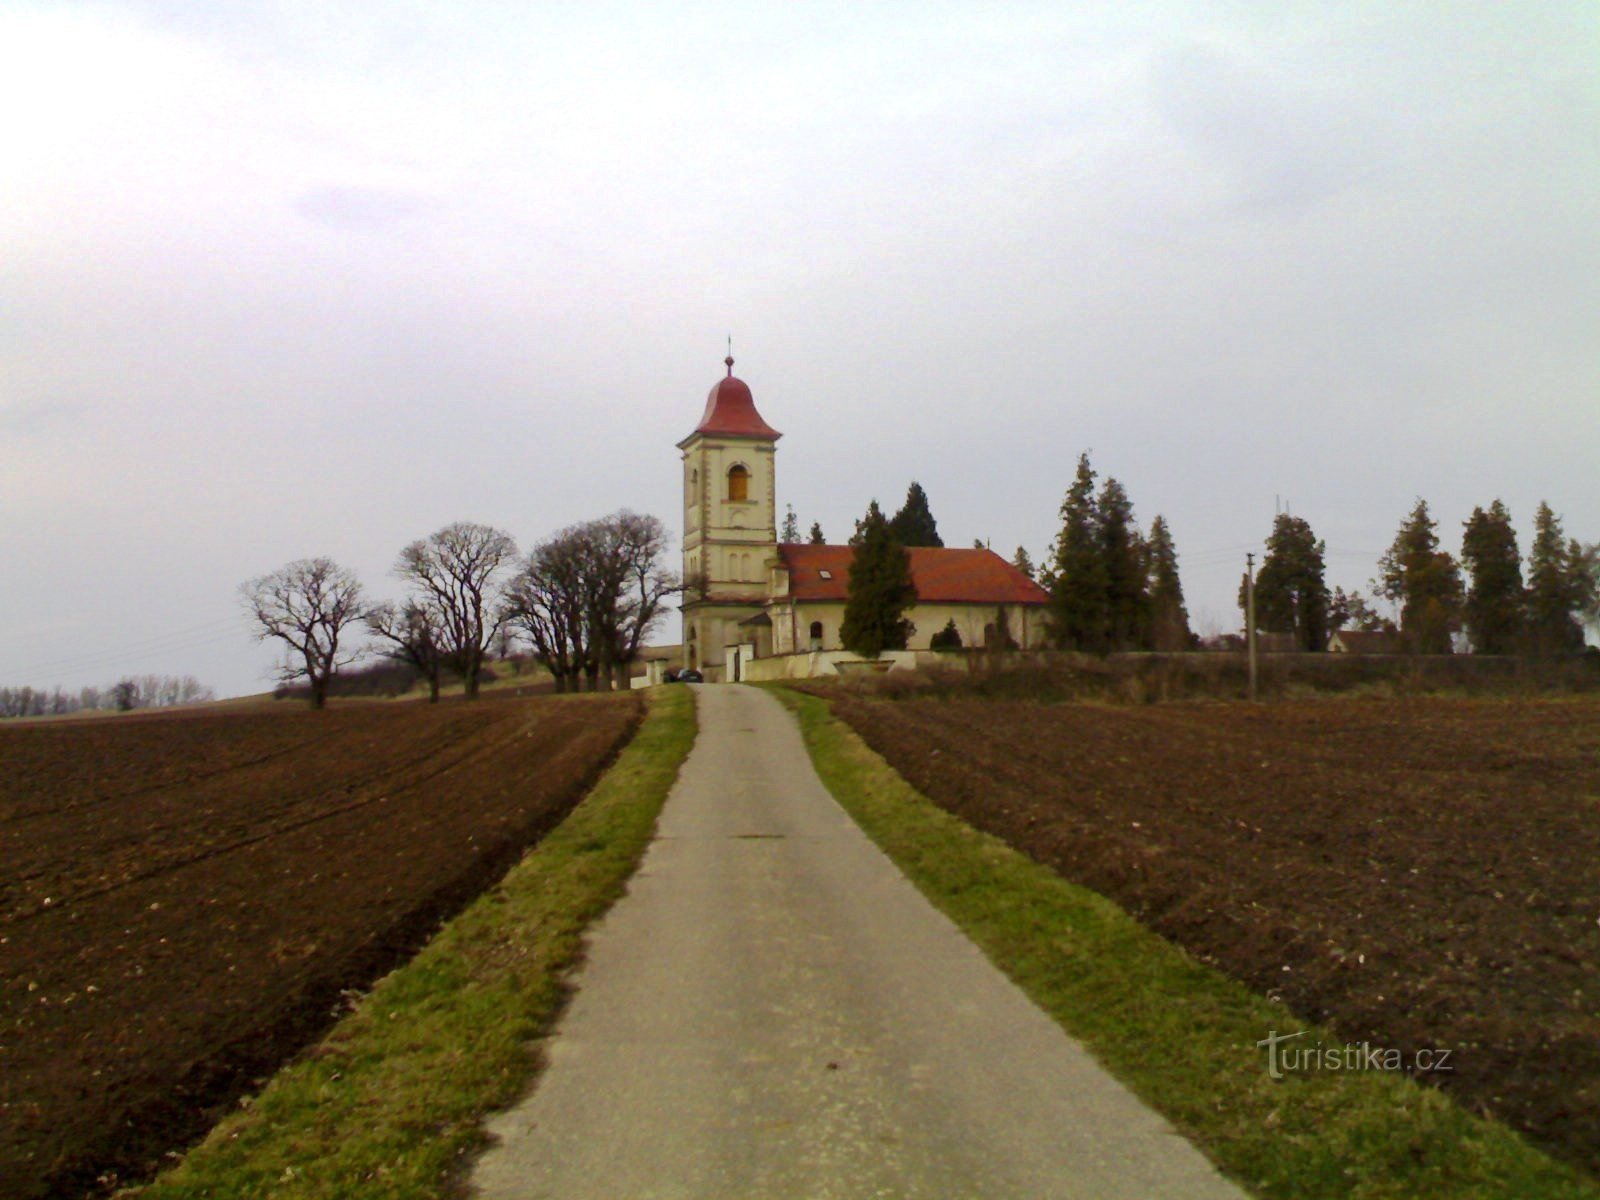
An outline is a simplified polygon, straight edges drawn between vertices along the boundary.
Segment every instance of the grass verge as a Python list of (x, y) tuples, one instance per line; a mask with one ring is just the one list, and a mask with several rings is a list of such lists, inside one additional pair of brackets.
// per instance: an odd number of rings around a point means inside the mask
[(778, 695), (796, 712), (818, 773), (838, 801), (911, 880), (1043, 1008), (1121, 1080), (1204, 1150), (1226, 1174), (1259, 1196), (1299, 1200), (1327, 1198), (1600, 1198), (1600, 1184), (1530, 1146), (1509, 1128), (1471, 1115), (1437, 1091), (1396, 1072), (1348, 1070), (1285, 1072), (1281, 1081), (1270, 1078), (1262, 1042), (1270, 1033), (1307, 1035), (1286, 1045), (1343, 1045), (1333, 1032), (1302, 1022), (1151, 932), (1104, 897), (1074, 885), (991, 836), (979, 832), (922, 797), (830, 711), (822, 698), (778, 688)]
[(463, 1165), (484, 1142), (481, 1118), (523, 1095), (539, 1065), (531, 1044), (549, 1030), (565, 999), (564, 975), (579, 957), (583, 932), (621, 893), (650, 838), (662, 804), (696, 736), (691, 689), (652, 691), (650, 710), (636, 735), (588, 797), (493, 888), (441, 931), (410, 963), (385, 977), (321, 1043), (278, 1074), (246, 1108), (221, 1122), (183, 1161), (148, 1185), (121, 1194), (143, 1199), (276, 1197), (327, 1200), (352, 1197), (421, 1200), (455, 1192)]

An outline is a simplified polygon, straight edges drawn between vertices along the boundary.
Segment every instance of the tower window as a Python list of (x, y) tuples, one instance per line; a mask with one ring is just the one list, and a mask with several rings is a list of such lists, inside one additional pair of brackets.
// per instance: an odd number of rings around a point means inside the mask
[(750, 471), (741, 464), (737, 464), (728, 471), (728, 485), (727, 500), (734, 502), (748, 501)]

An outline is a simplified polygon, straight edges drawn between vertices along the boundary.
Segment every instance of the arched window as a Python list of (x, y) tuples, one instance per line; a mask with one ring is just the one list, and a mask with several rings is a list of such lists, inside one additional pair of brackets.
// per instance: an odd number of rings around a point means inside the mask
[(821, 621), (813, 621), (810, 625), (809, 634), (811, 649), (818, 650), (822, 649), (823, 635), (823, 625)]
[(727, 500), (734, 502), (748, 501), (749, 482), (750, 474), (748, 469), (741, 464), (735, 464), (728, 472), (728, 485)]

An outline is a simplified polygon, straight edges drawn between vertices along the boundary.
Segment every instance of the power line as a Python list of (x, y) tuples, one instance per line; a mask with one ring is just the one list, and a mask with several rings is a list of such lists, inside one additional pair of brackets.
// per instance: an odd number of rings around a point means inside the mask
[(92, 651), (28, 663), (19, 668), (5, 668), (8, 674), (33, 677), (61, 673), (73, 673), (113, 666), (130, 660), (192, 648), (208, 647), (252, 636), (243, 616), (233, 616), (122, 645), (114, 649)]

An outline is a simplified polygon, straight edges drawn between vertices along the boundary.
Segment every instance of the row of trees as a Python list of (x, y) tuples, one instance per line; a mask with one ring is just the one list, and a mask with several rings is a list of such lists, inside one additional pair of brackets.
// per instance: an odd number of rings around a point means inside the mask
[(129, 711), (146, 708), (164, 708), (207, 702), (215, 699), (215, 692), (193, 676), (145, 675), (125, 677), (106, 687), (86, 686), (73, 693), (60, 688), (0, 687), (0, 719), (21, 717), (69, 714), (82, 711)]
[[(1565, 535), (1561, 521), (1546, 502), (1538, 506), (1526, 574), (1509, 512), (1498, 498), (1486, 509), (1478, 506), (1465, 523), (1460, 560), (1440, 548), (1437, 527), (1425, 500), (1419, 499), (1379, 564), (1379, 576), (1368, 584), (1370, 596), (1388, 601), (1398, 614), (1398, 623), (1375, 612), (1359, 592), (1328, 591), (1325, 579), (1325, 548), (1305, 519), (1281, 513), (1276, 519), (1255, 585), (1257, 629), (1291, 634), (1300, 650), (1324, 650), (1330, 634), (1344, 627), (1398, 632), (1403, 648), (1414, 653), (1451, 653), (1454, 634), (1465, 631), (1474, 653), (1547, 655), (1580, 650), (1583, 645), (1583, 620), (1600, 620), (1600, 546), (1585, 546)], [(1241, 582), (1240, 605), (1245, 607), (1247, 582)]]
[[(1050, 630), (1061, 648), (1098, 653), (1131, 649), (1182, 650), (1193, 644), (1171, 531), (1159, 514), (1145, 535), (1135, 522), (1133, 506), (1122, 484), (1109, 476), (1097, 490), (1095, 473), (1085, 453), (1061, 509), (1062, 526), (1045, 569), (1037, 574), (1026, 549), (1018, 546), (1012, 564), (1044, 587), (1050, 596)], [(874, 499), (849, 542), (856, 548), (840, 639), (847, 649), (873, 657), (886, 649), (904, 649), (915, 628), (903, 613), (917, 601), (907, 546), (943, 546), (924, 490), (913, 480), (901, 509), (887, 518)], [(935, 644), (958, 646), (961, 640), (953, 625), (935, 636)], [(997, 629), (1001, 644), (1007, 636)]]
[[(1098, 653), (1127, 650), (1182, 650), (1193, 644), (1171, 531), (1162, 516), (1156, 515), (1146, 536), (1135, 522), (1133, 505), (1121, 483), (1108, 475), (1097, 491), (1096, 474), (1086, 453), (1080, 456), (1076, 474), (1060, 509), (1061, 525), (1048, 562), (1037, 577), (1050, 596), (1050, 626), (1055, 644), (1066, 649)], [(1019, 546), (1013, 563), (1030, 575), (1032, 565), (1024, 549)]]
[[(892, 517), (884, 518), (874, 498), (869, 508), (886, 521), (888, 531), (894, 540), (903, 547), (942, 547), (944, 543), (939, 535), (927, 496), (919, 482), (913, 480), (909, 485), (904, 503)], [(780, 542), (792, 544), (801, 542), (798, 519), (791, 504), (787, 509), (779, 537)], [(820, 523), (813, 522), (806, 542), (816, 545), (827, 544)], [(856, 522), (856, 532), (850, 542), (855, 545), (861, 537), (866, 518)]]
[[(561, 530), (521, 558), (512, 535), (487, 525), (457, 522), (403, 548), (392, 573), (410, 589), (400, 601), (370, 602), (355, 574), (326, 558), (297, 561), (240, 586), (242, 597), (259, 628), (258, 638), (285, 644), (278, 677), (285, 682), (305, 679), (313, 707), (324, 707), (330, 682), (338, 670), (375, 651), (414, 668), (428, 684), (430, 701), (437, 701), (446, 674), (459, 678), (468, 698), (476, 697), (490, 649), (527, 638), (538, 661), (552, 672), (559, 690), (576, 690), (582, 680), (593, 690), (601, 680), (623, 679), (643, 642), (682, 585), (662, 564), (667, 545), (665, 529), (656, 518), (623, 511)], [(352, 635), (364, 630), (375, 641), (357, 645)]]

